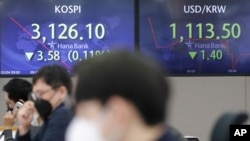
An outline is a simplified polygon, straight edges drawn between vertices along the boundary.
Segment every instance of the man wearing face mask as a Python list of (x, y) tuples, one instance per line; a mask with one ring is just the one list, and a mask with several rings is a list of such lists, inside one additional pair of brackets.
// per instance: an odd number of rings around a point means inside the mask
[[(32, 80), (33, 84), (33, 92), (31, 95), (33, 101), (27, 101), (24, 105), (19, 111), (17, 115), (18, 120), (20, 124), (18, 130), (16, 140), (19, 141), (64, 141), (64, 137), (65, 131), (70, 121), (71, 117), (70, 111), (64, 106), (64, 102), (71, 90), (71, 79), (66, 69), (59, 65), (49, 65), (41, 68), (35, 75)], [(35, 111), (37, 111), (43, 120), (43, 124), (37, 133), (37, 134), (32, 137), (30, 135), (30, 127), (32, 119), (32, 116)]]
[[(1, 138), (4, 137), (4, 140), (7, 141), (14, 140), (12, 135), (12, 127), (14, 126), (16, 119), (16, 113), (19, 107), (17, 106), (22, 106), (23, 102), (28, 100), (28, 95), (31, 93), (32, 89), (32, 84), (28, 81), (24, 79), (14, 78), (9, 81), (3, 86), (3, 90), (7, 107), (7, 112), (3, 118), (3, 124), (4, 130), (2, 133)], [(14, 108), (14, 112), (13, 110)]]
[(76, 66), (75, 75), (73, 79), (75, 107), (75, 116), (67, 130), (66, 141), (78, 141), (82, 140), (87, 141), (185, 141), (182, 135), (172, 127), (166, 124), (166, 118), (165, 113), (167, 110), (170, 93), (170, 88), (169, 83), (156, 63), (140, 54), (131, 53), (124, 51), (121, 51), (99, 56), (82, 62)]

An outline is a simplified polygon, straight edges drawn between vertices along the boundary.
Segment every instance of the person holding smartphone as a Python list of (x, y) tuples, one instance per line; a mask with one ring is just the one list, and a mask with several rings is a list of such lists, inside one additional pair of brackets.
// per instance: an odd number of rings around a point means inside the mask
[(2, 137), (6, 138), (3, 140), (8, 141), (9, 141), (13, 140), (12, 133), (12, 129), (14, 125), (16, 120), (16, 116), (18, 109), (22, 107), (23, 103), (28, 100), (28, 97), (29, 95), (32, 91), (32, 84), (28, 81), (24, 79), (16, 78), (14, 78), (9, 81), (3, 86), (3, 91), (5, 96), (5, 100), (7, 108), (7, 112), (2, 119), (3, 123), (4, 130), (1, 135), (1, 139)]
[[(64, 141), (65, 132), (68, 125), (71, 119), (71, 109), (64, 104), (66, 100), (71, 93), (71, 78), (68, 72), (64, 66), (57, 64), (52, 64), (41, 67), (38, 71), (34, 76), (32, 80), (33, 87), (31, 95), (31, 100), (25, 102), (22, 108), (18, 112), (17, 117), (18, 123), (19, 121), (18, 130), (14, 141)], [(32, 135), (31, 130), (32, 121), (34, 116), (32, 115), (36, 112), (38, 112), (43, 121), (43, 125), (39, 129), (36, 134)]]

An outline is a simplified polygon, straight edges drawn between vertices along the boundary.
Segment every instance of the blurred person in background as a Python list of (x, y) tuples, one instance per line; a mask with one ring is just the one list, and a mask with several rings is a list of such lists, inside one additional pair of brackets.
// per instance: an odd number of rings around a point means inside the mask
[[(63, 66), (57, 65), (48, 65), (41, 68), (35, 75), (32, 80), (33, 86), (33, 91), (31, 95), (32, 101), (25, 102), (23, 107), (18, 111), (17, 118), (20, 124), (18, 128), (16, 139), (18, 141), (64, 141), (64, 137), (66, 129), (71, 118), (71, 112), (65, 107), (64, 102), (68, 95), (71, 91), (71, 79), (67, 71)], [(32, 116), (35, 112), (36, 110), (43, 120), (43, 124), (35, 135), (31, 137), (30, 134), (30, 129), (32, 120)]]
[(7, 108), (7, 112), (3, 118), (3, 123), (4, 131), (2, 132), (1, 139), (3, 136), (5, 141), (9, 141), (13, 140), (13, 136), (12, 129), (16, 122), (16, 115), (18, 108), (20, 108), (23, 104), (24, 102), (28, 100), (28, 97), (29, 95), (32, 91), (32, 84), (28, 81), (24, 79), (16, 78), (14, 78), (10, 80), (3, 86), (3, 91), (5, 96), (5, 100)]
[(66, 141), (78, 141), (82, 140), (87, 141), (186, 141), (177, 130), (166, 124), (166, 115), (168, 107), (168, 103), (170, 96), (170, 86), (169, 81), (165, 78), (164, 74), (158, 65), (150, 59), (140, 54), (132, 53), (124, 51), (120, 51), (109, 54), (105, 54), (79, 63), (75, 68), (75, 74), (73, 78), (73, 89), (75, 108), (75, 115), (67, 130), (66, 137)]

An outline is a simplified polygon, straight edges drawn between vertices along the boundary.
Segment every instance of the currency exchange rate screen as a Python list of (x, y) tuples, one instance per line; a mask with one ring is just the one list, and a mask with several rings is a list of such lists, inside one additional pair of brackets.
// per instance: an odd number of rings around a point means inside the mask
[(146, 52), (154, 57), (171, 73), (175, 75), (250, 75), (250, 1), (248, 0), (195, 0), (180, 0), (146, 1), (140, 0), (140, 41), (141, 51)]
[(36, 73), (39, 68), (45, 65), (57, 63), (65, 66), (70, 73), (75, 64), (80, 61), (105, 53), (109, 53), (116, 49), (124, 49), (133, 50), (135, 42), (134, 35), (134, 0), (61, 0), (3, 0), (0, 6), (1, 11), (0, 26), (0, 43), (1, 76), (26, 75), (28, 76)]

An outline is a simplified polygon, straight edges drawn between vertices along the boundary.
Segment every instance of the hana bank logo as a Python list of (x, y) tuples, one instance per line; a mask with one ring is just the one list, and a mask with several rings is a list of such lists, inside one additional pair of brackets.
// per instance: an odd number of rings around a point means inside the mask
[(195, 43), (193, 42), (189, 40), (190, 41), (185, 42), (186, 46), (187, 44), (188, 49), (192, 49), (192, 45)]

